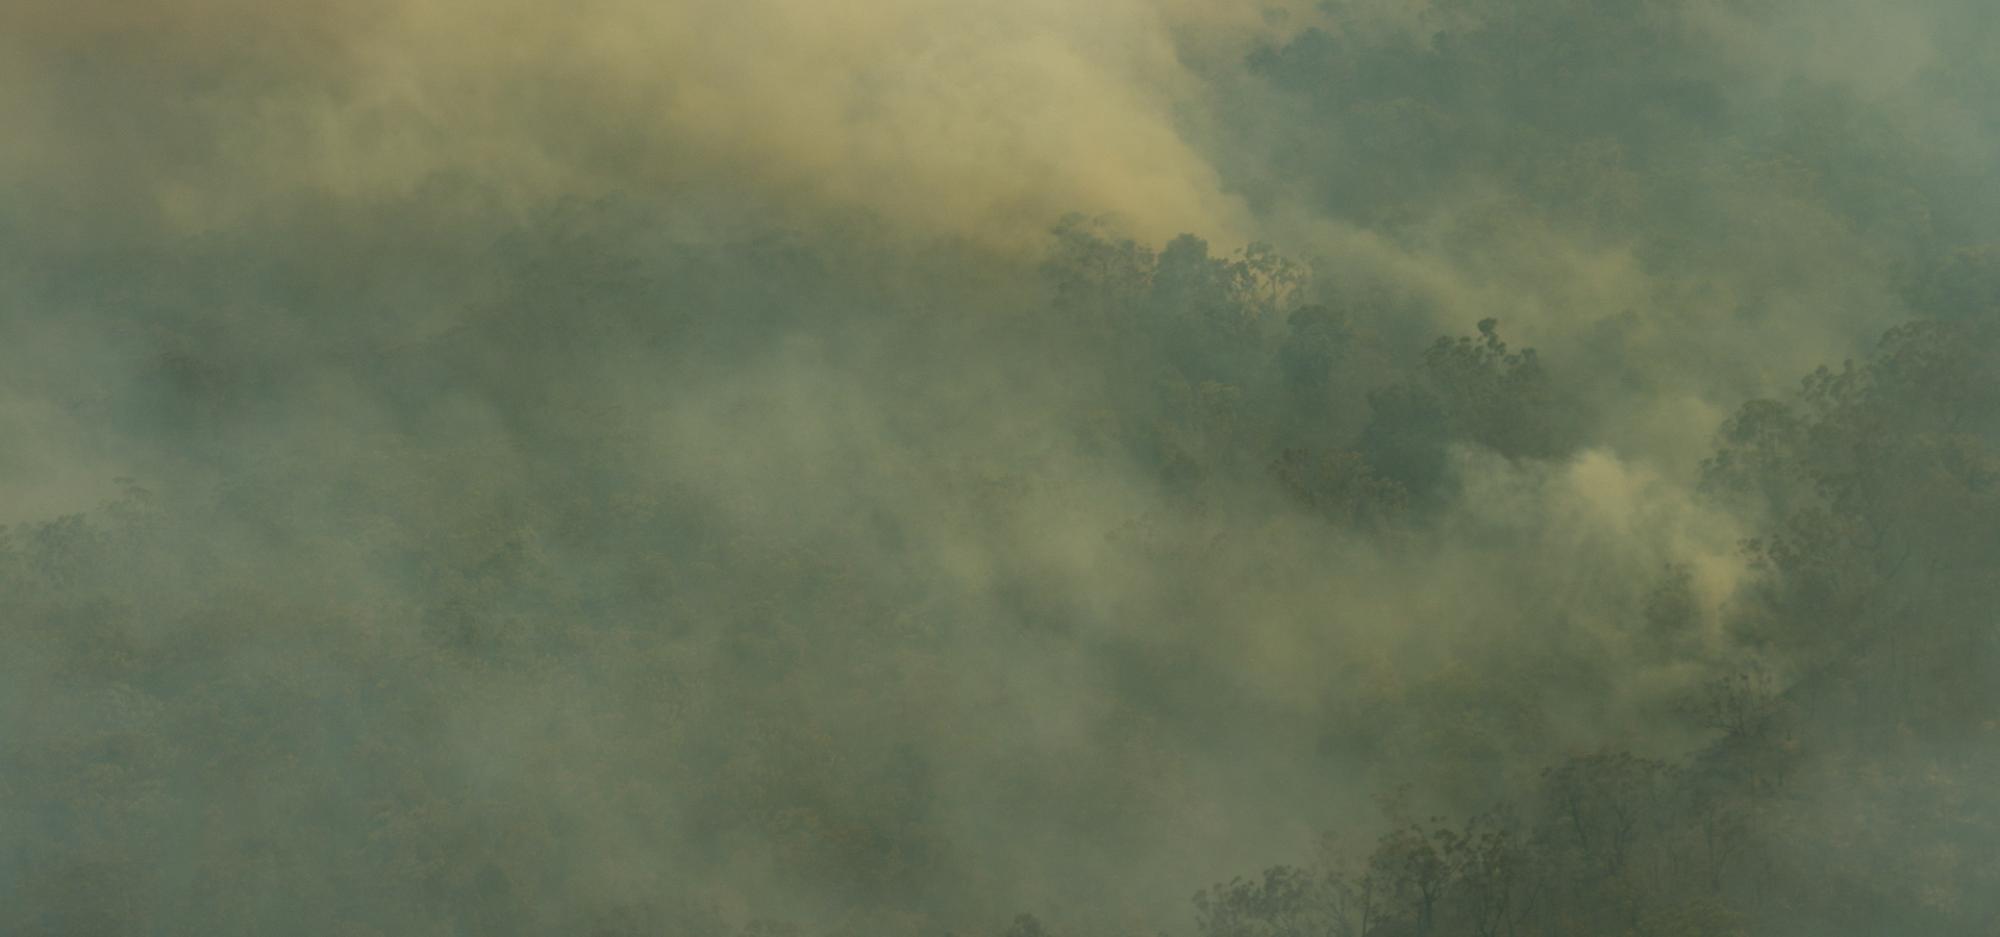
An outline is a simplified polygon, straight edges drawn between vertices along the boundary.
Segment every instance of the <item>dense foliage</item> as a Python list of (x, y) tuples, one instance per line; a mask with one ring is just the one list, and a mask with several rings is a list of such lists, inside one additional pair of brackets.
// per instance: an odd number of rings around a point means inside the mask
[[(2000, 244), (1990, 172), (1941, 139), (1950, 116), (1993, 130), (1992, 17), (1933, 3), (1939, 48), (1901, 96), (1745, 59), (1741, 38), (1812, 15), (1780, 2), (1437, 0), (1415, 30), (1380, 28), (1338, 3), (1211, 77), (1237, 101), (1206, 126), (1224, 182), (1259, 217), (1307, 216), (1339, 227), (1332, 241), (1221, 247), (1191, 233), (1154, 245), (1089, 212), (1057, 220), (1027, 259), (961, 240), (904, 236), (873, 216), (800, 219), (745, 195), (724, 220), (687, 190), (636, 184), (538, 202), (480, 171), (443, 172), (377, 201), (303, 185), (278, 207), (199, 234), (110, 220), (24, 184), (1, 193), (75, 233), (0, 218), (9, 308), (0, 312), (0, 424), (21, 431), (0, 478), (58, 462), (91, 506), (50, 511), (14, 486), (0, 553), (0, 932), (11, 934), (582, 934), (1395, 937), (1994, 934), (2000, 913)], [(137, 67), (101, 80), (141, 101), (157, 91)]]

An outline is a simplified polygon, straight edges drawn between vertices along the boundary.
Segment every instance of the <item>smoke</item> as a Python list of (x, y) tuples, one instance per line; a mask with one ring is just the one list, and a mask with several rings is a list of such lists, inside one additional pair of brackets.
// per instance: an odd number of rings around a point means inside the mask
[(1193, 889), (1273, 862), (1306, 860), (1326, 829), (1374, 833), (1386, 791), (1455, 816), (1528, 795), (1550, 763), (1609, 745), (1674, 759), (1710, 741), (1676, 707), (1745, 658), (1759, 572), (1740, 548), (1769, 518), (1699, 491), (1701, 461), (1728, 413), (1867, 348), (1952, 250), (1991, 238), (1983, 162), (1994, 127), (1970, 8), (1668, 2), (1615, 14), (1572, 3), (869, 0), (290, 3), (25, 0), (0, 8), (0, 390), (4, 722), (17, 728), (0, 757), (0, 930), (89, 931), (694, 933), (789, 919), (830, 934), (995, 930), (1022, 909), (1104, 930), (1181, 929)]
[[(923, 236), (953, 236), (1021, 249), (1057, 215), (1081, 206), (1126, 217), (1136, 233), (1158, 240), (1189, 229), (1241, 240), (1250, 219), (1183, 132), (1214, 104), (1187, 56), (1235, 59), (1278, 13), (1219, 12), (1204, 4), (1121, 2), (1078, 7), (1059, 3), (625, 3), (472, 5), (426, 0), (371, 5), (124, 4), (18, 5), (7, 15), (14, 71), (8, 111), (31, 144), (12, 155), (22, 169), (84, 187), (83, 178), (116, 182), (135, 208), (181, 230), (227, 225), (280, 199), (318, 191), (344, 199), (403, 196), (434, 173), (457, 169), (499, 181), (513, 199), (718, 186), (745, 191), (811, 218), (863, 211)], [(92, 62), (86, 72), (63, 76), (61, 62)]]

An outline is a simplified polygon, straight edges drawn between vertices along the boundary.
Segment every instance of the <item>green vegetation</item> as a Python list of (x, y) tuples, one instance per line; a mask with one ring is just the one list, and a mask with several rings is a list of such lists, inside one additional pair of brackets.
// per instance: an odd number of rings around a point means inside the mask
[[(0, 934), (882, 937), (1655, 937), (1993, 934), (2000, 924), (2000, 183), (1999, 24), (1983, 5), (1935, 0), (1875, 10), (1780, 0), (1332, 2), (1243, 26), (1198, 4), (1106, 4), (1102, 22), (978, 2), (979, 40), (959, 48), (943, 3), (880, 3), (914, 31), (758, 0), (757, 65), (657, 65), (610, 38), (682, 22), (612, 1), (539, 31), (432, 36), (448, 4), (396, 0), (411, 22), (363, 27), (325, 10), (236, 24), (237, 10), (68, 13), (35, 1), (0, 17), (0, 113), (36, 143), (0, 160)], [(1093, 114), (1162, 109), (1200, 184), (1070, 124), (1049, 100), (974, 80), (934, 101), (925, 77), (990, 42), (1013, 51), (981, 66), (1069, 76)], [(801, 95), (851, 95), (840, 118), (770, 105), (742, 68)], [(965, 102), (990, 108), (1019, 151), (967, 153)], [(1148, 199), (1231, 230), (1149, 239)], [(773, 114), (844, 129), (823, 151), (785, 135)], [(906, 59), (856, 38), (882, 31), (935, 47)], [(1072, 133), (1073, 162), (1042, 159), (1037, 128)], [(1108, 23), (1173, 66), (1103, 40)], [(852, 86), (802, 87), (828, 61)]]

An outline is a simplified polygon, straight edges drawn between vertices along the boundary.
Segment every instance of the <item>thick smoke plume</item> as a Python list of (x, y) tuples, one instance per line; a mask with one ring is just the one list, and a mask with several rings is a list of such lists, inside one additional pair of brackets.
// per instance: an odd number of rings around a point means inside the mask
[(0, 932), (27, 934), (1315, 935), (1990, 934), (2000, 916), (1994, 563), (2000, 562), (2000, 189), (1994, 177), (1997, 23), (1981, 4), (1713, 0), (1216, 3), (1205, 0), (318, 2), (16, 0), (0, 14), (0, 544)]

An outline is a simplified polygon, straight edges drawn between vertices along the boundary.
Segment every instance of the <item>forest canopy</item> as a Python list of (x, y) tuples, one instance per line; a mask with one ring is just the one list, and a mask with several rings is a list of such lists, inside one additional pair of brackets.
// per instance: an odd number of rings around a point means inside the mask
[(683, 935), (690, 937), (1595, 937), (1992, 935), (2000, 925), (2000, 223), (2000, 18), (1973, 0), (1872, 4), (1795, 0), (1340, 0), (1232, 5), (1206, 0), (588, 0), (580, 4), (26, 0), (1, 5), (0, 333), (0, 934)]

